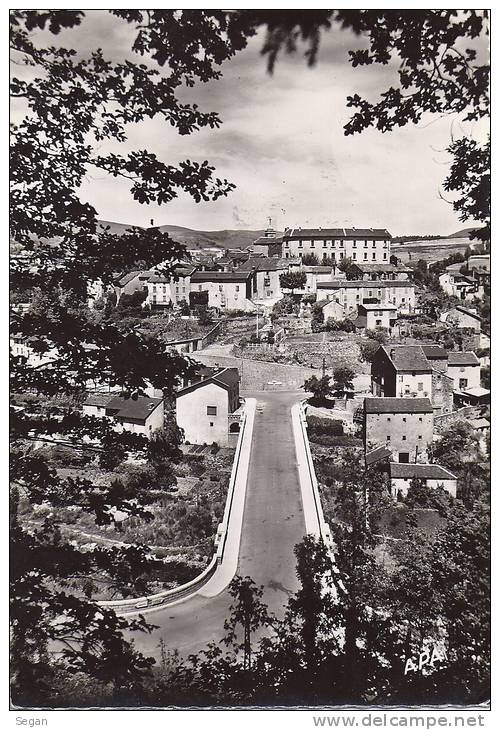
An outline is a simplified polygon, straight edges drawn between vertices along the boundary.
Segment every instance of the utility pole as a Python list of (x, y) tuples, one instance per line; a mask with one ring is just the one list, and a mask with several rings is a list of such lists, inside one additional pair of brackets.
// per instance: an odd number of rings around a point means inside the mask
[(327, 358), (323, 357), (322, 364), (322, 377), (326, 376), (325, 375), (326, 369), (326, 359)]

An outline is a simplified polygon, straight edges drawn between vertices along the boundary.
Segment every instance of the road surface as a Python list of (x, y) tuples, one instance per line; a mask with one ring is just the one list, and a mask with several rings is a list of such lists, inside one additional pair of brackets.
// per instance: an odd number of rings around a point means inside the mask
[[(244, 395), (258, 399), (252, 441), (238, 565), (238, 575), (250, 575), (257, 584), (264, 586), (264, 599), (271, 611), (279, 616), (288, 598), (297, 588), (293, 548), (304, 536), (305, 528), (291, 419), (291, 406), (305, 396), (303, 392), (248, 392)], [(182, 603), (146, 613), (147, 621), (159, 626), (151, 635), (132, 634), (136, 647), (146, 655), (159, 657), (159, 644), (162, 637), (168, 649), (178, 649), (182, 656), (201, 650), (210, 641), (219, 641), (224, 634), (223, 626), (232, 599), (226, 590), (211, 599), (198, 595)]]

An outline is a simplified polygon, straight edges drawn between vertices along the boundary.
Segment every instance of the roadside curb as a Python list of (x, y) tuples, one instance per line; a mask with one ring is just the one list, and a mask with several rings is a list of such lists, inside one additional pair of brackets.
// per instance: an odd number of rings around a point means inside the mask
[(245, 411), (236, 449), (228, 490), (223, 520), (219, 525), (215, 542), (215, 552), (209, 564), (202, 573), (189, 582), (173, 589), (148, 596), (114, 601), (99, 601), (98, 605), (115, 610), (119, 615), (145, 614), (182, 603), (196, 595), (207, 597), (215, 596), (225, 589), (235, 575), (237, 568), (250, 455), (256, 404), (256, 398), (248, 398), (245, 402)]
[(333, 549), (333, 544), (330, 529), (324, 518), (314, 467), (307, 434), (307, 426), (303, 402), (292, 405), (292, 423), (297, 459), (297, 465), (307, 534), (322, 538), (329, 550)]

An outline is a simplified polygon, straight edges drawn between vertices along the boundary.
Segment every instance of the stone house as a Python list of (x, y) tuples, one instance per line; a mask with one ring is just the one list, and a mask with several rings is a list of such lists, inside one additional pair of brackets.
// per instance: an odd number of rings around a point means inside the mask
[(201, 368), (196, 376), (176, 392), (176, 423), (183, 431), (187, 442), (200, 445), (216, 443), (220, 446), (227, 446), (230, 442), (230, 433), (239, 433), (239, 418), (237, 414), (240, 407), (239, 388), (239, 374), (237, 368)]
[(396, 397), (374, 398), (369, 397), (364, 400), (364, 443), (365, 453), (382, 446), (391, 451), (394, 459), (401, 463), (422, 462), (427, 461), (427, 450), (433, 439), (434, 411), (429, 398), (400, 398)]
[(197, 271), (191, 277), (191, 292), (207, 291), (209, 298), (207, 306), (226, 311), (235, 310), (245, 310), (250, 311), (254, 309), (252, 300), (257, 294), (256, 271), (237, 271), (231, 272), (209, 271)]
[(368, 303), (377, 303), (396, 306), (398, 312), (409, 313), (415, 309), (415, 285), (409, 281), (382, 281), (354, 280), (336, 281), (318, 282), (317, 287), (317, 300), (334, 299), (342, 305), (344, 317), (358, 310), (358, 305)]
[(440, 321), (445, 322), (447, 325), (458, 328), (466, 328), (475, 330), (476, 332), (480, 332), (481, 328), (481, 318), (477, 313), (476, 309), (467, 308), (457, 305), (456, 307), (441, 314)]
[(122, 395), (110, 394), (88, 393), (83, 405), (83, 414), (100, 418), (109, 417), (115, 421), (115, 429), (119, 431), (126, 431), (150, 438), (153, 432), (164, 426), (164, 398), (146, 396), (126, 397)]
[(448, 355), (448, 366), (447, 373), (453, 380), (455, 390), (460, 391), (465, 391), (473, 388), (480, 387), (480, 362), (474, 352), (450, 352)]
[(407, 496), (411, 481), (414, 479), (422, 480), (429, 488), (434, 488), (443, 487), (452, 497), (456, 497), (457, 483), (457, 477), (445, 468), (436, 464), (411, 463), (407, 464), (403, 463), (391, 463), (390, 468), (391, 494), (396, 501)]

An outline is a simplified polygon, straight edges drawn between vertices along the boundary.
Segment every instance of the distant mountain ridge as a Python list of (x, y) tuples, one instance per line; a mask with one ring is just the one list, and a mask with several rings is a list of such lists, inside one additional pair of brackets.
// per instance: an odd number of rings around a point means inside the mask
[[(163, 232), (167, 232), (176, 241), (184, 244), (188, 248), (193, 248), (214, 247), (223, 249), (228, 248), (243, 248), (249, 246), (255, 240), (264, 233), (264, 230), (235, 230), (201, 231), (179, 226), (166, 224), (158, 227)], [(99, 224), (104, 227), (109, 227), (111, 233), (121, 235), (132, 226), (125, 224), (100, 220)]]

